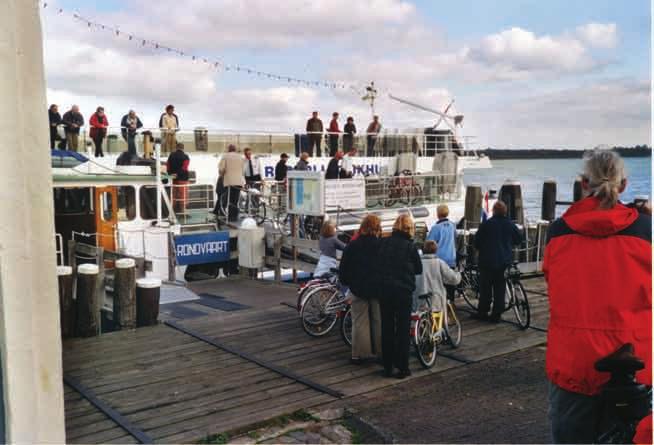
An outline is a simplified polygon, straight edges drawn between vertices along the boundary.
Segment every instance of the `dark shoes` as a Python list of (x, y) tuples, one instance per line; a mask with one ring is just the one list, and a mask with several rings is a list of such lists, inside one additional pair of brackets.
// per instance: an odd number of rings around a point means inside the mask
[(395, 376), (397, 379), (403, 379), (411, 376), (411, 371), (408, 369), (404, 370), (400, 370)]
[(479, 312), (475, 312), (470, 315), (470, 318), (476, 320), (484, 321), (488, 321), (490, 319), (489, 318), (488, 314)]
[(492, 323), (498, 323), (502, 321), (502, 319), (501, 314), (492, 314), (488, 317), (488, 321)]
[(393, 376), (392, 371), (392, 369), (386, 369), (386, 368), (382, 371), (382, 375), (387, 378), (389, 378)]

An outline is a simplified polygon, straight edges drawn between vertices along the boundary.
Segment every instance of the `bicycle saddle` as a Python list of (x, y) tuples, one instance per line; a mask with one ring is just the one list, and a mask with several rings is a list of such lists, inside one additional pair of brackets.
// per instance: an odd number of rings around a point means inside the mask
[(594, 366), (597, 371), (602, 372), (606, 372), (618, 374), (633, 374), (637, 371), (644, 369), (645, 366), (643, 361), (634, 355), (634, 348), (632, 343), (626, 343), (619, 348), (614, 352), (596, 361)]

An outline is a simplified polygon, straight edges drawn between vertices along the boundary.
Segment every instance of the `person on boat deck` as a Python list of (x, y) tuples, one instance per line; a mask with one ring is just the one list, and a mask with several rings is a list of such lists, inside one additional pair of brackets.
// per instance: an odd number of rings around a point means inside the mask
[(423, 250), (423, 254), (421, 258), (423, 274), (416, 276), (416, 288), (413, 294), (413, 312), (419, 310), (420, 303), (419, 297), (425, 295), (431, 295), (432, 310), (437, 311), (443, 311), (446, 307), (446, 297), (449, 298), (449, 294), (447, 290), (448, 286), (454, 287), (461, 281), (461, 274), (453, 269), (442, 259), (437, 254), (441, 247), (434, 240), (428, 240), (424, 242)]
[(305, 152), (302, 152), (299, 159), (294, 168), (295, 170), (304, 171), (308, 170), (309, 161), (308, 163), (309, 156), (309, 153)]
[[(437, 214), (438, 220), (431, 228), (426, 238), (427, 240), (431, 240), (437, 243), (437, 256), (446, 263), (449, 267), (454, 269), (456, 266), (456, 225), (448, 219), (449, 213), (449, 207), (445, 204), (437, 206)], [(455, 293), (455, 286), (446, 284), (447, 296), (449, 300), (453, 300)]]
[(60, 141), (59, 149), (65, 149), (65, 140), (61, 139), (58, 133), (57, 127), (62, 124), (62, 119), (60, 114), (58, 111), (58, 107), (56, 104), (52, 104), (48, 110), (49, 123), (50, 135), (50, 147), (53, 151), (56, 147), (56, 141)]
[(247, 147), (244, 150), (245, 159), (244, 162), (244, 174), (245, 180), (247, 185), (258, 189), (260, 188), (260, 184), (262, 180), (260, 172), (259, 163), (256, 159), (252, 159), (252, 152), (251, 148)]
[(346, 178), (352, 178), (354, 173), (354, 159), (357, 155), (357, 148), (351, 147), (347, 154), (344, 155), (342, 161), (342, 167), (346, 174)]
[(286, 153), (282, 153), (278, 162), (275, 167), (275, 181), (286, 181), (288, 169), (288, 167), (286, 164), (288, 159), (288, 155)]
[(173, 180), (173, 208), (176, 213), (184, 213), (186, 209), (188, 185), (189, 181), (189, 176), (188, 169), (190, 161), (189, 157), (184, 151), (184, 146), (182, 143), (178, 143), (174, 152), (169, 155), (167, 162), (167, 173), (175, 176)]
[(313, 157), (314, 151), (314, 144), (316, 148), (315, 155), (319, 157), (321, 156), (321, 145), (323, 134), (322, 134), (324, 129), (322, 120), (318, 118), (318, 112), (314, 111), (311, 118), (307, 122), (306, 128), (309, 145), (309, 152)]
[(354, 146), (354, 136), (356, 133), (356, 128), (353, 117), (349, 116), (347, 119), (347, 123), (344, 127), (343, 144), (343, 151), (350, 151)]
[(70, 110), (63, 114), (62, 123), (64, 124), (65, 128), (66, 141), (68, 149), (74, 151), (78, 151), (80, 127), (84, 126), (85, 121), (83, 116), (79, 111), (78, 105), (73, 105)]
[(165, 109), (165, 113), (162, 114), (159, 121), (159, 126), (161, 130), (162, 140), (162, 150), (165, 152), (172, 152), (176, 147), (176, 133), (179, 129), (179, 118), (174, 112), (175, 109), (173, 105), (168, 105)]
[(235, 145), (231, 144), (228, 147), (228, 152), (222, 155), (219, 164), (219, 173), (222, 180), (223, 194), (218, 198), (221, 200), (226, 200), (229, 202), (228, 209), (228, 213), (227, 217), (229, 221), (237, 221), (239, 212), (238, 205), (238, 201), (242, 187), (245, 183), (243, 162), (244, 163), (243, 157), (238, 153)]
[(121, 134), (123, 138), (128, 144), (128, 152), (134, 156), (138, 155), (137, 154), (135, 140), (137, 130), (143, 126), (141, 121), (136, 114), (134, 110), (129, 110), (128, 114), (123, 116), (121, 122)]
[(367, 145), (366, 156), (371, 157), (374, 155), (374, 149), (378, 134), (381, 130), (382, 126), (379, 120), (379, 116), (375, 115), (372, 122), (368, 126), (366, 131), (367, 135)]
[(343, 157), (343, 153), (341, 150), (337, 150), (333, 157), (329, 162), (325, 174), (325, 179), (329, 180), (332, 179), (336, 179), (347, 178), (347, 173), (340, 165), (341, 161)]
[(395, 221), (391, 236), (382, 239), (380, 250), (378, 257), (380, 278), (382, 325), (382, 352), (385, 377), (392, 377), (393, 367), (397, 368), (400, 372), (395, 376), (400, 379), (411, 375), (409, 368), (410, 323), (412, 304), (412, 296), (416, 286), (415, 276), (422, 274), (422, 262), (412, 239), (415, 233), (415, 227), (412, 217), (408, 214), (401, 214)]
[(346, 245), (336, 237), (336, 228), (333, 222), (329, 221), (325, 221), (322, 226), (319, 241), (320, 255), (318, 263), (314, 271), (314, 277), (319, 277), (332, 272), (331, 268), (338, 268), (337, 250), (343, 250)]
[(343, 252), (342, 258), (339, 266), (339, 277), (341, 282), (349, 288), (351, 297), (352, 333), (351, 364), (360, 364), (381, 356), (381, 312), (379, 300), (379, 270), (377, 263), (382, 231), (380, 217), (369, 213), (361, 223), (356, 239), (353, 237)]
[(328, 128), (329, 136), (328, 141), (329, 139), (330, 156), (334, 156), (338, 149), (338, 142), (340, 130), (339, 128), (338, 121), (339, 113), (335, 112), (332, 115), (332, 119)]
[(109, 127), (108, 118), (104, 112), (104, 108), (100, 106), (101, 107), (97, 107), (96, 112), (91, 117), (89, 122), (90, 126), (90, 137), (93, 141), (95, 146), (95, 157), (104, 157), (102, 147), (102, 143), (107, 134), (107, 128)]
[[(473, 318), (495, 322), (499, 322), (505, 306), (505, 271), (511, 264), (513, 260), (513, 254), (512, 247), (520, 243), (522, 239), (520, 231), (516, 225), (507, 217), (507, 205), (499, 199), (493, 206), (493, 216), (480, 225), (475, 235), (474, 244), (479, 253), (479, 281), (480, 293), (478, 309)], [(491, 308), (491, 301), (493, 302), (490, 318), (488, 313)]]

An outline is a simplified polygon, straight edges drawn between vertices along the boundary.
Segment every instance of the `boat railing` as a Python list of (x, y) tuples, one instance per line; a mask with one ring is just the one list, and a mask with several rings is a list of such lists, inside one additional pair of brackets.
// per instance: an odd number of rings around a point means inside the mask
[(366, 176), (366, 209), (422, 206), (461, 199), (461, 176), (457, 174), (443, 174), (430, 172), (432, 173), (425, 173), (390, 176)]
[[(211, 129), (203, 127), (198, 127), (191, 129), (181, 129), (174, 131), (176, 141), (184, 144), (186, 152), (225, 153), (229, 145), (235, 145), (240, 152), (248, 146), (256, 153), (286, 153), (299, 155), (303, 150), (317, 155), (316, 147), (311, 150), (310, 143), (315, 147), (316, 140), (320, 141), (322, 155), (328, 156), (332, 145), (346, 152), (353, 147), (357, 149), (359, 156), (393, 156), (400, 153), (413, 152), (421, 156), (432, 156), (438, 152), (453, 151), (460, 155), (477, 156), (475, 137), (467, 135), (455, 135), (448, 132), (404, 132), (397, 130), (385, 129), (378, 133), (370, 133), (362, 132), (351, 135), (343, 132), (279, 132), (248, 130)], [(167, 131), (156, 127), (141, 127), (136, 133), (134, 139), (138, 153), (147, 156), (153, 152), (152, 148), (155, 141), (164, 139)], [(120, 153), (127, 150), (127, 136), (121, 127), (108, 127), (106, 136), (102, 142), (103, 152), (108, 153)], [(94, 152), (93, 142), (88, 133), (88, 128), (83, 127), (80, 136), (82, 144), (90, 153)], [(166, 154), (167, 147), (162, 146), (162, 154)]]

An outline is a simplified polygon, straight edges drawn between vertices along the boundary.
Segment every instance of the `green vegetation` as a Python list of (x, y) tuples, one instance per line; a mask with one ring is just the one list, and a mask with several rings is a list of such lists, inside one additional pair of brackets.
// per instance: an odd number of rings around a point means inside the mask
[(362, 442), (362, 438), (360, 432), (352, 425), (347, 422), (342, 422), (341, 425), (342, 425), (350, 431), (351, 435), (351, 443), (354, 444), (361, 444)]
[[(488, 148), (479, 152), (485, 154), (492, 160), (495, 159), (540, 159), (563, 158), (582, 158), (584, 150), (574, 149), (500, 149)], [(644, 157), (651, 156), (652, 151), (650, 146), (646, 145), (637, 145), (633, 147), (614, 147), (613, 149), (623, 157)]]
[(226, 433), (221, 433), (217, 434), (209, 435), (207, 437), (199, 441), (198, 443), (203, 444), (215, 444), (219, 445), (226, 444), (229, 440), (230, 436)]

